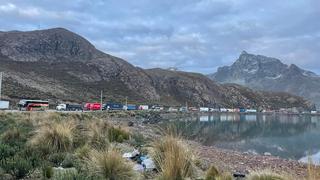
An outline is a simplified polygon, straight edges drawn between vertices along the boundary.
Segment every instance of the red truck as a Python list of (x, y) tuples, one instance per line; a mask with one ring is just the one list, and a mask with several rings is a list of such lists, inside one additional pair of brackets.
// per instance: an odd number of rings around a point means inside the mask
[(99, 103), (86, 103), (84, 106), (84, 110), (87, 111), (94, 111), (101, 110), (101, 104)]

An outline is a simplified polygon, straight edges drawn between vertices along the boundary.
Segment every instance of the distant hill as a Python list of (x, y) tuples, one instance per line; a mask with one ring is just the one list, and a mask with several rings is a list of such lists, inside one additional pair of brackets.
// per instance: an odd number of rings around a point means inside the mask
[[(123, 102), (127, 96), (130, 103), (152, 103), (176, 105), (183, 105), (187, 102), (190, 105), (203, 105), (261, 107), (277, 107), (284, 102), (288, 102), (287, 106), (297, 106), (306, 108), (310, 108), (312, 104), (297, 96), (292, 96), (288, 94), (284, 95), (269, 93), (271, 97), (279, 97), (275, 100), (271, 101), (272, 98), (265, 98), (264, 93), (251, 90), (240, 86), (220, 85), (201, 74), (159, 69), (143, 69), (136, 67), (121, 59), (104, 53), (96, 49), (92, 44), (82, 37), (74, 33), (62, 28), (55, 28), (53, 29), (23, 32), (18, 31), (0, 32), (0, 71), (4, 71), (4, 76), (3, 93), (5, 98), (14, 101), (24, 98), (49, 99), (51, 103), (66, 101), (74, 102), (95, 101), (99, 100), (101, 89), (104, 93), (104, 101), (114, 101)], [(292, 101), (286, 101), (289, 99), (295, 99)]]
[(283, 63), (277, 59), (259, 55), (250, 54), (244, 51), (236, 61), (230, 66), (226, 66), (218, 68), (217, 72), (208, 76), (219, 83), (234, 83), (248, 87), (258, 90), (272, 91), (277, 92), (286, 92), (301, 96), (307, 99), (312, 101), (320, 106), (320, 77), (316, 74), (310, 71), (304, 70), (293, 64), (287, 65)]

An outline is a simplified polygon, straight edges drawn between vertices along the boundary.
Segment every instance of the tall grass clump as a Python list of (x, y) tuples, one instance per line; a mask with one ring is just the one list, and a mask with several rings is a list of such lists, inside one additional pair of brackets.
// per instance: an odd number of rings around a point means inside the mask
[(122, 129), (119, 127), (120, 128), (114, 127), (112, 127), (108, 129), (108, 137), (110, 142), (116, 142), (121, 143), (125, 140), (129, 140), (130, 136), (129, 132), (125, 131), (127, 130)]
[(122, 157), (117, 151), (113, 150), (103, 150), (105, 151), (92, 150), (90, 153), (89, 158), (87, 161), (87, 166), (89, 170), (89, 173), (91, 173), (93, 177), (96, 176), (95, 178), (101, 178), (111, 180), (120, 180), (135, 179), (136, 175), (131, 165), (124, 159)]
[(106, 149), (109, 144), (108, 133), (109, 124), (107, 123), (99, 122), (92, 122), (86, 126), (88, 130), (87, 134), (89, 138), (88, 142), (93, 148), (100, 149)]
[(217, 169), (216, 167), (212, 166), (207, 170), (205, 178), (205, 180), (232, 180), (233, 178), (230, 174), (224, 173), (220, 173)]
[(249, 175), (247, 179), (250, 180), (290, 180), (290, 178), (284, 176), (270, 171), (256, 171), (258, 172), (254, 172)]
[(307, 176), (307, 180), (316, 180), (320, 179), (320, 175), (319, 168), (318, 169), (316, 165), (314, 165), (314, 164), (311, 157), (308, 154), (308, 159), (307, 174), (308, 172)]
[(194, 169), (192, 159), (193, 155), (186, 145), (182, 141), (182, 140), (178, 138), (171, 135), (167, 135), (162, 138), (153, 144), (153, 158), (157, 167), (157, 168), (160, 173), (159, 179), (167, 180), (180, 180), (186, 178), (192, 178), (194, 174)]
[(65, 152), (70, 150), (73, 148), (74, 136), (74, 132), (76, 127), (75, 123), (71, 121), (66, 121), (68, 122), (55, 122), (47, 124), (42, 126), (37, 130), (36, 130), (35, 134), (31, 140), (31, 144), (36, 146), (49, 147), (54, 151), (57, 152)]

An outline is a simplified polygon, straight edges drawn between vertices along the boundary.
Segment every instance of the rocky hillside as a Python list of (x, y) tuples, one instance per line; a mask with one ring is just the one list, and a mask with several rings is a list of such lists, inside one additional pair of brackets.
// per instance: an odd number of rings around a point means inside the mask
[[(49, 99), (52, 104), (61, 101), (79, 102), (90, 101), (98, 101), (100, 97), (100, 91), (104, 91), (104, 101), (114, 101), (123, 102), (127, 96), (130, 103), (153, 103), (181, 105), (187, 102), (191, 105), (251, 106), (272, 107), (285, 101), (288, 97), (280, 95), (277, 101), (260, 100), (260, 92), (250, 90), (250, 97), (241, 91), (241, 87), (231, 89), (227, 86), (217, 84), (205, 76), (200, 74), (158, 69), (153, 69), (145, 70), (134, 66), (119, 58), (104, 53), (96, 49), (90, 42), (78, 35), (62, 28), (57, 28), (53, 29), (25, 32), (14, 31), (8, 32), (0, 32), (0, 71), (4, 72), (3, 94), (6, 99), (16, 101), (21, 98), (26, 98)], [(295, 103), (287, 104), (294, 106), (310, 107), (309, 103), (298, 97), (299, 104)]]
[(212, 79), (221, 83), (234, 83), (249, 87), (258, 90), (262, 90), (278, 92), (286, 92), (290, 93), (307, 98), (308, 99), (319, 105), (320, 103), (320, 77), (316, 74), (312, 72), (304, 70), (300, 68), (293, 64), (287, 65), (283, 63), (277, 59), (259, 55), (250, 54), (246, 52), (242, 52), (239, 58), (230, 66), (226, 66), (219, 68), (217, 72), (208, 76)]

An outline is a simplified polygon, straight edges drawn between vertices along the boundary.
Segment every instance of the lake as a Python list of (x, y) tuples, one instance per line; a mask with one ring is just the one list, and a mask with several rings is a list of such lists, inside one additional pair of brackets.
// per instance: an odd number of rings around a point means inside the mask
[(177, 128), (182, 135), (189, 139), (198, 141), (205, 145), (251, 153), (256, 154), (270, 154), (284, 158), (298, 160), (307, 162), (309, 158), (312, 158), (314, 163), (320, 164), (320, 116), (302, 115), (260, 114), (235, 114), (237, 113), (222, 114), (214, 113), (216, 114), (198, 115), (189, 118), (177, 119), (173, 119), (163, 125), (172, 125)]

